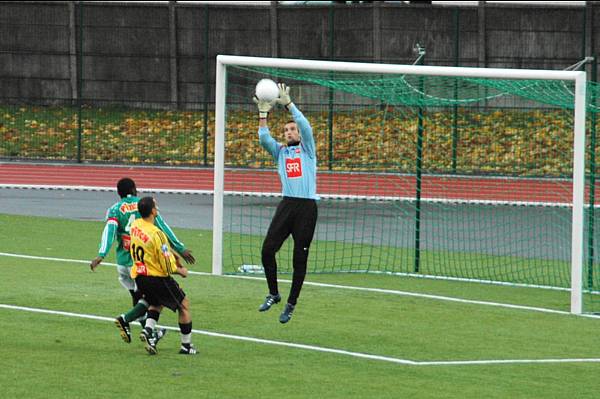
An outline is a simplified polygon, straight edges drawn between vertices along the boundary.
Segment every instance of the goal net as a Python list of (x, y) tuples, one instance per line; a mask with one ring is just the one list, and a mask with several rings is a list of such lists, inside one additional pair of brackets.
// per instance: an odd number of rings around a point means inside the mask
[[(571, 312), (581, 313), (584, 293), (592, 294), (600, 282), (596, 274), (594, 208), (589, 206), (595, 185), (592, 172), (585, 181), (586, 80), (584, 72), (405, 66), (218, 56), (217, 69), (213, 273), (261, 272), (261, 245), (282, 192), (273, 158), (259, 145), (257, 109), (252, 100), (255, 84), (264, 77), (289, 84), (293, 101), (312, 124), (317, 148), (319, 215), (308, 264), (308, 273), (381, 273), (571, 290)], [(272, 137), (283, 142), (283, 126), (291, 115), (279, 107), (270, 113), (268, 123)], [(278, 255), (279, 272), (291, 272), (293, 240), (288, 240)]]

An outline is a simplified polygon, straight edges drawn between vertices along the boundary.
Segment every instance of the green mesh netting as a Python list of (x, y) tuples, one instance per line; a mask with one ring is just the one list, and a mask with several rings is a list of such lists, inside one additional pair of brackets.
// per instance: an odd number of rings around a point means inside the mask
[[(296, 70), (289, 70), (273, 68), (263, 68), (235, 67), (250, 73), (259, 73), (283, 80), (298, 80), (331, 89), (381, 101), (389, 104), (407, 106), (447, 106), (475, 104), (504, 97), (516, 96), (550, 106), (556, 106), (567, 109), (574, 109), (574, 82), (523, 79), (517, 80), (504, 80), (477, 78), (410, 75), (381, 75), (367, 74)], [(591, 99), (596, 98), (600, 90), (600, 85), (594, 82), (588, 82), (588, 112), (598, 112), (598, 107)]]
[[(225, 219), (224, 264), (227, 273), (261, 268), (260, 248), (282, 191), (272, 158), (258, 144), (256, 107), (251, 100), (255, 83), (265, 76), (291, 85), (292, 98), (311, 123), (317, 146), (318, 169), (319, 219), (309, 259), (309, 272), (365, 272), (401, 274), (539, 286), (569, 289), (570, 281), (574, 82), (567, 81), (511, 80), (342, 73), (264, 68), (228, 67), (226, 132)], [(594, 208), (586, 208), (586, 268), (585, 272), (586, 310), (594, 308), (594, 292), (600, 284), (597, 271), (598, 236)], [(596, 159), (595, 142), (598, 84), (588, 84), (587, 155), (587, 203), (595, 193)], [(283, 142), (281, 127), (291, 116), (281, 108), (272, 112), (268, 120), (273, 137)], [(293, 243), (290, 238), (278, 255), (279, 271), (291, 272)]]

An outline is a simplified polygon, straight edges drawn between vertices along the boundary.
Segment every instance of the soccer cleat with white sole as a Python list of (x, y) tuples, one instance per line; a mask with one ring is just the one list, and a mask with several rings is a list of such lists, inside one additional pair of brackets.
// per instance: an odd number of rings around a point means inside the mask
[(198, 354), (198, 352), (196, 348), (195, 348), (193, 344), (183, 344), (182, 342), (180, 349), (179, 354), (188, 355), (194, 355)]
[(119, 333), (124, 342), (129, 343), (131, 342), (131, 336), (129, 323), (128, 323), (124, 320), (122, 316), (120, 316), (115, 319), (114, 323), (119, 330)]
[(157, 339), (156, 333), (145, 327), (140, 334), (140, 340), (144, 343), (146, 351), (151, 355), (157, 354), (157, 350), (156, 345), (158, 340)]

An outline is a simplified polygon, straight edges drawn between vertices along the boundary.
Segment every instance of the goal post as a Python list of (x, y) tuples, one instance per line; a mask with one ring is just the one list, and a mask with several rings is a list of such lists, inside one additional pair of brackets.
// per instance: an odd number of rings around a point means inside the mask
[(215, 141), (214, 182), (213, 227), (212, 273), (218, 275), (222, 275), (223, 227), (223, 207), (224, 185), (224, 162), (225, 140), (225, 108), (226, 68), (227, 62), (223, 60), (223, 56), (217, 56), (216, 71), (215, 98)]
[(585, 134), (586, 112), (586, 73), (580, 70), (575, 77), (574, 133), (573, 166), (573, 199), (572, 222), (571, 295), (571, 313), (578, 314), (582, 314), (583, 304), (582, 297), (583, 275), (584, 206), (585, 174)]
[[(458, 107), (469, 101), (456, 99), (456, 81), (451, 79), (463, 79), (469, 87), (464, 89), (466, 97), (473, 97), (487, 85), (487, 80), (496, 80), (492, 89), (499, 93), (496, 97), (482, 96), (483, 101), (501, 101), (503, 91), (506, 87), (516, 96), (523, 96), (523, 103), (531, 100), (528, 96), (528, 90), (536, 90), (535, 83), (521, 87), (505, 85), (501, 82), (561, 82), (562, 86), (555, 86), (535, 100), (549, 103), (553, 107), (562, 107), (572, 112), (572, 137), (573, 143), (571, 165), (568, 169), (572, 192), (570, 203), (559, 205), (571, 209), (570, 248), (570, 272), (571, 312), (577, 314), (582, 312), (583, 269), (584, 249), (585, 167), (586, 85), (586, 73), (581, 71), (560, 71), (426, 66), (380, 64), (271, 58), (219, 55), (216, 61), (214, 179), (213, 237), (212, 272), (217, 275), (232, 271), (223, 269), (224, 258), (224, 195), (238, 195), (242, 202), (248, 193), (244, 192), (245, 181), (240, 181), (238, 185), (226, 189), (226, 119), (229, 111), (227, 105), (229, 88), (228, 79), (230, 68), (263, 72), (267, 76), (274, 76), (281, 81), (296, 80), (306, 80), (317, 86), (322, 84), (324, 96), (329, 92), (329, 103), (331, 109), (332, 93), (336, 90), (348, 93), (375, 103), (380, 101), (380, 109), (384, 109), (394, 101), (396, 106), (402, 101), (407, 101), (408, 106), (414, 107), (427, 102)], [(352, 169), (349, 173), (340, 166), (339, 170), (349, 182), (346, 184), (361, 184), (382, 187), (387, 184), (392, 186), (399, 194), (378, 194), (382, 191), (364, 189), (365, 195), (358, 189), (345, 191), (350, 201), (361, 202), (356, 206), (363, 206), (363, 211), (369, 214), (368, 204), (375, 204), (379, 211), (384, 213), (381, 201), (408, 201), (413, 206), (421, 207), (421, 199), (403, 197), (402, 179), (415, 179), (412, 175), (403, 172), (396, 174), (388, 169), (377, 175), (381, 180), (365, 182), (372, 177), (366, 177), (364, 169)], [(331, 257), (323, 263), (334, 263), (341, 252), (349, 252), (345, 241), (342, 249), (328, 238), (324, 237), (322, 255)], [(502, 201), (479, 200), (476, 195), (472, 201), (462, 198), (439, 198), (434, 195), (427, 200), (431, 204), (442, 204), (452, 200), (458, 203), (505, 205)], [(392, 259), (399, 254), (389, 250), (392, 233), (388, 233), (383, 244), (369, 242), (370, 257), (384, 257), (379, 252), (390, 251), (387, 259)], [(431, 256), (445, 257), (443, 262), (462, 256), (462, 248), (454, 254), (444, 248)], [(327, 174), (318, 179), (317, 191), (323, 198), (335, 200), (333, 194), (324, 193), (320, 190), (321, 182), (326, 185), (330, 183)], [(356, 230), (364, 229), (370, 217), (351, 212), (344, 216), (350, 219), (362, 218), (360, 226), (355, 226)], [(398, 94), (400, 84), (405, 85), (408, 78), (414, 78), (416, 83), (411, 86), (412, 94)], [(249, 182), (266, 172), (262, 169), (253, 169), (243, 178)], [(256, 118), (243, 127), (253, 129), (252, 136), (258, 141), (256, 132), (258, 124)], [(232, 83), (231, 88), (245, 93), (250, 97), (254, 87), (241, 88)], [(383, 268), (379, 269), (367, 266), (366, 270), (396, 273), (400, 270)], [(437, 79), (447, 78), (447, 89), (436, 88)], [(460, 265), (446, 277), (461, 279)], [(245, 237), (256, 249), (260, 249), (260, 239)], [(351, 83), (361, 79), (369, 80), (369, 88), (361, 84), (350, 87)], [(389, 76), (396, 80), (386, 87), (377, 86)], [(319, 158), (318, 169), (327, 169), (327, 160)], [(441, 96), (436, 93), (446, 90), (450, 94), (454, 89), (454, 99), (451, 95)], [(403, 212), (400, 205), (393, 205), (391, 212)], [(420, 273), (409, 268), (407, 273), (403, 268), (400, 272), (411, 275)], [(268, 196), (275, 196), (277, 189), (268, 189)], [(310, 94), (304, 94), (305, 102), (311, 103)], [(361, 245), (359, 253), (366, 251), (367, 244)], [(503, 275), (498, 281), (513, 281)], [(299, 71), (306, 71), (306, 76), (296, 76)], [(482, 273), (483, 280), (495, 280)], [(503, 255), (502, 262), (510, 262), (509, 258)], [(356, 79), (351, 81), (348, 77), (356, 73)], [(435, 273), (439, 277), (444, 278), (444, 272)], [(437, 179), (445, 180), (443, 172)], [(339, 204), (334, 202), (330, 208), (336, 208)], [(471, 272), (467, 272), (466, 279), (471, 278)], [(354, 271), (353, 266), (343, 270)], [(337, 74), (341, 77), (327, 79)], [(393, 101), (389, 99), (391, 95), (396, 96)], [(245, 173), (242, 166), (239, 175)], [(471, 174), (463, 179), (472, 179)], [(426, 89), (419, 90), (419, 84)], [(485, 211), (479, 211), (484, 218)], [(517, 204), (528, 202), (524, 199)], [(384, 115), (384, 123), (389, 122)], [(482, 167), (484, 171), (493, 169)], [(370, 226), (374, 231), (378, 226)], [(510, 256), (514, 254), (510, 251), (506, 251)], [(502, 190), (502, 186), (498, 185), (498, 190)], [(348, 225), (355, 223), (349, 220)], [(455, 179), (453, 175), (447, 179)], [(353, 235), (346, 232), (345, 236)], [(393, 178), (399, 181), (393, 183)], [(362, 134), (357, 130), (356, 135)], [(240, 210), (246, 205), (242, 204)]]

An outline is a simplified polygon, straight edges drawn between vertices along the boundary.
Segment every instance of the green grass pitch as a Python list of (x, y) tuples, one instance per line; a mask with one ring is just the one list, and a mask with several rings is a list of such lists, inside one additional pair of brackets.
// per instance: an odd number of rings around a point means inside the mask
[[(263, 398), (268, 397), (291, 398), (529, 398), (598, 397), (600, 363), (530, 363), (439, 365), (426, 364), (409, 365), (277, 345), (195, 334), (192, 339), (201, 352), (196, 358), (177, 355), (179, 334), (172, 330), (159, 345), (159, 355), (148, 357), (137, 337), (140, 327), (133, 325), (133, 343), (123, 344), (112, 322), (0, 308), (0, 360), (3, 366), (0, 381), (2, 398), (103, 398), (116, 397)], [(264, 314), (256, 311), (267, 290), (264, 280), (192, 275), (179, 281), (191, 300), (194, 329), (410, 360), (417, 362), (527, 359), (600, 358), (598, 339), (599, 320), (572, 316), (374, 292), (305, 286), (292, 321), (284, 326), (277, 321), (281, 305)], [(18, 258), (0, 255), (0, 304), (107, 317), (111, 318), (130, 307), (129, 294), (118, 284), (115, 267), (103, 266), (93, 274), (85, 263)], [(0, 237), (3, 253), (70, 259), (89, 260), (95, 256), (102, 223), (0, 215)], [(365, 287), (373, 287), (461, 298), (566, 310), (569, 298), (566, 292), (364, 274), (357, 275), (311, 274), (306, 281)], [(176, 229), (176, 233), (191, 247), (199, 262), (194, 271), (209, 271), (211, 240), (208, 231)], [(164, 312), (159, 324), (176, 327), (176, 317), (170, 312)], [(290, 284), (281, 283), (281, 291), (286, 295)]]

